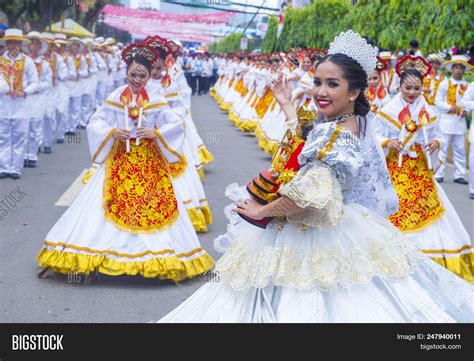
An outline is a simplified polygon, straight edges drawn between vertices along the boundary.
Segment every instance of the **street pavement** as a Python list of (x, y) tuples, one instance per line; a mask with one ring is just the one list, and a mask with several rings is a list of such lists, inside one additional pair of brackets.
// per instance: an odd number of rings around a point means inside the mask
[[(46, 278), (40, 279), (36, 276), (39, 268), (35, 260), (46, 234), (67, 208), (56, 204), (70, 187), (79, 177), (91, 165), (86, 133), (83, 129), (76, 137), (66, 138), (65, 144), (55, 144), (52, 154), (41, 154), (37, 168), (25, 169), (20, 180), (0, 179), (0, 322), (93, 322), (148, 322), (159, 319), (181, 303), (206, 281), (214, 282), (211, 277), (205, 276), (179, 283), (139, 277), (95, 275), (86, 280), (84, 276), (71, 277), (48, 272)], [(216, 259), (220, 256), (212, 247), (212, 240), (225, 231), (227, 223), (222, 209), (230, 202), (224, 197), (225, 186), (234, 182), (244, 185), (260, 170), (269, 167), (270, 158), (257, 145), (256, 137), (242, 133), (235, 128), (210, 96), (193, 96), (192, 103), (193, 117), (203, 141), (215, 157), (214, 162), (206, 167), (204, 186), (214, 217), (214, 223), (209, 226), (209, 232), (199, 237), (204, 248)], [(452, 183), (451, 167), (442, 186), (459, 214), (471, 237), (474, 233), (473, 201), (468, 199), (468, 187)], [(7, 198), (11, 204), (6, 206)]]

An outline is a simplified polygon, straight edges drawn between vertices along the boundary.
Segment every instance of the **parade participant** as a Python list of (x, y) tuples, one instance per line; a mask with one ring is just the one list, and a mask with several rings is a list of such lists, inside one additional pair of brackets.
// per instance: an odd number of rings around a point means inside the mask
[(185, 137), (183, 147), (183, 154), (182, 163), (176, 166), (170, 168), (175, 191), (183, 202), (194, 228), (198, 232), (207, 232), (207, 224), (212, 224), (212, 214), (197, 170), (194, 166), (193, 160), (195, 157), (199, 158), (199, 152), (195, 146), (192, 151), (190, 138), (197, 135), (194, 123), (190, 122), (188, 116), (187, 111), (176, 83), (171, 78), (168, 73), (172, 70), (172, 46), (168, 40), (158, 36), (149, 36), (143, 41), (155, 49), (158, 55), (157, 59), (152, 65), (151, 77), (148, 83), (153, 92), (157, 92), (167, 100), (170, 107), (184, 122), (185, 128)]
[(97, 77), (97, 86), (95, 98), (96, 100), (96, 106), (97, 108), (101, 106), (106, 98), (108, 94), (106, 94), (107, 88), (106, 79), (107, 75), (107, 71), (106, 54), (102, 45), (105, 40), (103, 37), (97, 37), (94, 41), (96, 45), (94, 53), (96, 60), (98, 70)]
[(372, 72), (368, 80), (368, 88), (365, 95), (371, 106), (371, 109), (368, 115), (368, 119), (372, 119), (376, 114), (391, 98), (387, 90), (384, 85), (382, 75), (387, 66), (387, 62), (380, 58), (378, 58), (377, 66)]
[(399, 92), (396, 85), (398, 76), (396, 73), (394, 65), (396, 58), (390, 51), (383, 51), (379, 53), (379, 58), (386, 62), (386, 66), (382, 73), (382, 77), (385, 88), (389, 91), (390, 94), (394, 95)]
[[(208, 282), (159, 322), (443, 322), (469, 322), (474, 320), (473, 291), (472, 286), (430, 260), (409, 243), (399, 231), (384, 218), (397, 205), (384, 197), (394, 193), (383, 157), (369, 123), (365, 119), (370, 107), (364, 96), (367, 80), (376, 63), (375, 51), (357, 34), (349, 31), (339, 35), (316, 67), (314, 95), (322, 119), (310, 132), (298, 159), (300, 167), (294, 177), (280, 189), (281, 197), (265, 206), (249, 199), (237, 204), (238, 213), (254, 219), (277, 216), (265, 229), (248, 224), (237, 232), (229, 250), (218, 260), (215, 271), (219, 273), (220, 282)], [(296, 110), (291, 103), (291, 89), (281, 81), (274, 88), (275, 96), (285, 111), (290, 129), (295, 132)]]
[[(44, 59), (48, 62), (51, 69), (51, 80), (52, 86), (45, 94), (45, 102), (46, 112), (43, 121), (43, 153), (48, 154), (52, 153), (52, 146), (58, 127), (59, 117), (65, 118), (65, 114), (67, 111), (69, 99), (69, 94), (65, 84), (68, 78), (68, 71), (63, 59), (56, 51), (57, 46), (54, 42), (54, 36), (52, 33), (44, 32), (40, 35), (48, 42), (48, 51), (43, 55)], [(65, 129), (61, 132), (64, 136)]]
[(441, 142), (440, 159), (442, 163), (435, 175), (436, 179), (439, 183), (443, 182), (446, 168), (446, 160), (449, 148), (452, 144), (452, 148), (454, 167), (454, 182), (463, 185), (469, 184), (465, 179), (466, 170), (465, 143), (465, 137), (467, 129), (466, 117), (468, 112), (460, 107), (459, 103), (468, 87), (468, 83), (463, 78), (464, 72), (472, 68), (468, 62), (466, 57), (462, 55), (454, 55), (451, 60), (445, 61), (445, 67), (447, 71), (451, 73), (451, 77), (442, 81), (439, 86), (438, 92), (435, 99), (435, 104), (440, 113), (440, 128), (443, 135)]
[(71, 84), (77, 78), (77, 74), (74, 62), (67, 50), (67, 38), (65, 34), (57, 33), (54, 41), (57, 46), (57, 52), (62, 59), (61, 63), (64, 63), (68, 76), (66, 81), (60, 83), (63, 91), (60, 99), (58, 99), (58, 108), (57, 119), (56, 142), (60, 144), (64, 143), (64, 138), (67, 132), (69, 134), (68, 128), (70, 116), (70, 105), (71, 103), (70, 90), (73, 85)]
[(6, 96), (2, 96), (0, 103), (0, 178), (5, 178), (9, 176), (14, 179), (19, 179), (24, 165), (24, 160), (28, 138), (29, 120), (30, 113), (25, 111), (25, 107), (29, 98), (37, 89), (39, 85), (38, 73), (35, 65), (32, 59), (21, 52), (21, 45), (27, 43), (22, 31), (18, 29), (10, 28), (5, 31), (5, 36), (0, 40), (5, 42), (7, 51), (0, 58), (0, 73), (10, 88)]
[(445, 74), (440, 71), (443, 63), (443, 58), (438, 54), (430, 54), (426, 59), (431, 66), (429, 73), (424, 77), (423, 86), (423, 94), (428, 104), (433, 105), (435, 104), (435, 100), (439, 87), (440, 83), (444, 80)]
[(418, 56), (422, 57), (423, 55), (419, 48), (419, 44), (417, 40), (416, 39), (412, 39), (409, 44), (410, 46), (410, 50), (409, 48), (408, 54), (414, 56)]
[(38, 153), (43, 140), (43, 120), (48, 109), (48, 104), (46, 100), (47, 91), (52, 88), (52, 71), (48, 61), (42, 56), (48, 49), (49, 45), (39, 32), (33, 31), (25, 36), (29, 41), (28, 45), (24, 47), (24, 51), (32, 58), (35, 64), (38, 75), (39, 82), (36, 91), (28, 97), (24, 111), (30, 113), (27, 149), (25, 156), (25, 162), (24, 166), (32, 168), (36, 167), (38, 158)]
[(168, 106), (165, 99), (151, 92), (147, 84), (150, 77), (151, 64), (157, 57), (156, 52), (146, 44), (130, 44), (123, 52), (123, 56), (128, 65), (127, 74), (129, 85), (122, 86), (112, 92), (102, 106), (93, 116), (87, 128), (89, 146), (94, 162), (102, 164), (68, 209), (48, 233), (37, 259), (42, 269), (40, 277), (49, 269), (61, 273), (76, 272), (87, 274), (96, 271), (110, 275), (139, 275), (177, 281), (197, 276), (209, 270), (215, 263), (200, 245), (197, 236), (180, 200), (175, 196), (168, 166), (181, 162), (181, 150), (184, 138), (184, 124)]
[(434, 180), (433, 173), (439, 164), (437, 154), (442, 137), (436, 113), (422, 95), (423, 87), (423, 76), (429, 72), (429, 65), (423, 58), (407, 56), (396, 65), (400, 78), (400, 86), (401, 92), (379, 111), (374, 121), (380, 142), (387, 152), (387, 165), (394, 187), (397, 192), (400, 206), (397, 212), (388, 218), (401, 232), (405, 233), (410, 242), (434, 260), (467, 281), (474, 283), (474, 247), (456, 212), (442, 188)]
[[(470, 171), (469, 182), (469, 195), (470, 199), (474, 199), (474, 127), (471, 122), (471, 125), (469, 129), (469, 133), (468, 138), (470, 144), (469, 159), (469, 167)], [(471, 82), (465, 94), (462, 98), (460, 102), (460, 106), (471, 112), (471, 115), (474, 108), (474, 82)]]
[[(187, 139), (193, 155), (192, 159), (190, 159), (194, 164), (199, 174), (201, 180), (204, 180), (205, 176), (204, 166), (209, 164), (214, 160), (214, 156), (212, 154), (207, 148), (199, 134), (191, 115), (191, 89), (187, 83), (186, 79), (182, 70), (176, 62), (177, 57), (180, 52), (182, 46), (179, 41), (171, 40), (168, 43), (172, 51), (167, 63), (169, 67), (167, 74), (169, 77), (171, 88), (168, 88), (167, 100), (173, 103), (171, 99), (173, 94), (178, 94), (180, 102), (174, 103), (185, 109), (185, 114), (184, 118), (187, 129)], [(172, 91), (173, 87), (177, 89), (177, 91)], [(197, 148), (197, 154), (195, 153)]]
[(97, 78), (98, 68), (96, 58), (93, 52), (95, 45), (93, 39), (87, 38), (83, 40), (85, 46), (82, 55), (85, 59), (88, 76), (81, 80), (83, 92), (81, 101), (82, 115), (79, 124), (79, 128), (85, 129), (93, 113), (96, 103), (95, 97), (97, 90), (97, 85), (98, 81)]
[(75, 134), (76, 129), (83, 120), (84, 115), (82, 111), (82, 97), (86, 90), (84, 84), (83, 80), (89, 76), (86, 60), (82, 54), (85, 47), (84, 43), (78, 38), (73, 37), (68, 40), (69, 55), (68, 60), (73, 63), (75, 72), (75, 78), (68, 82), (70, 99), (69, 110), (69, 116), (66, 135), (71, 135)]

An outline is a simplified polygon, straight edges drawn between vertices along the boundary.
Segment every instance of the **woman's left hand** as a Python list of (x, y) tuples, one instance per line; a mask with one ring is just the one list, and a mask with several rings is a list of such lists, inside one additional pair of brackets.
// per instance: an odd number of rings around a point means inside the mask
[(138, 129), (136, 134), (138, 138), (145, 139), (154, 139), (156, 136), (153, 129), (149, 129), (142, 127)]
[(438, 143), (435, 141), (433, 141), (429, 143), (426, 147), (426, 148), (428, 152), (428, 154), (432, 154), (438, 147)]
[(245, 201), (241, 203), (237, 203), (237, 208), (235, 209), (238, 213), (256, 220), (260, 220), (264, 218), (264, 215), (262, 214), (263, 206), (261, 205), (257, 202), (251, 199), (246, 199)]

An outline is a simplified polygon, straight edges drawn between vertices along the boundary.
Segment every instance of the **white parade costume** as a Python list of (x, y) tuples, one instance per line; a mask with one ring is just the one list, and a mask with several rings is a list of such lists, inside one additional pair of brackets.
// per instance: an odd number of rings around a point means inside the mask
[(13, 59), (7, 50), (0, 58), (0, 62), (3, 66), (13, 69), (14, 73), (13, 77), (3, 73), (1, 74), (8, 85), (10, 90), (21, 90), (26, 93), (26, 97), (14, 98), (10, 96), (2, 96), (0, 110), (0, 173), (14, 174), (20, 175), (23, 168), (25, 154), (28, 137), (29, 121), (30, 113), (25, 111), (25, 107), (28, 99), (37, 89), (39, 85), (38, 74), (34, 63), (31, 58), (20, 53)]
[[(469, 159), (469, 167), (470, 171), (469, 180), (469, 193), (474, 195), (474, 127), (471, 125), (469, 129), (469, 133), (468, 138), (470, 144)], [(467, 91), (463, 97), (460, 102), (460, 106), (468, 110), (472, 113), (474, 109), (474, 82), (471, 82), (469, 86)]]
[(134, 136), (138, 125), (129, 119), (132, 138), (130, 142), (130, 153), (126, 152), (126, 142), (114, 140), (112, 133), (115, 128), (126, 128), (125, 114), (135, 114), (136, 96), (130, 104), (131, 113), (125, 113), (120, 97), (127, 86), (122, 86), (114, 91), (103, 105), (93, 116), (87, 128), (90, 149), (94, 162), (102, 164), (72, 204), (46, 236), (43, 248), (37, 258), (40, 266), (60, 272), (79, 272), (87, 274), (95, 270), (110, 275), (122, 274), (164, 278), (177, 281), (202, 274), (213, 266), (213, 260), (200, 245), (192, 225), (180, 200), (176, 199), (171, 181), (168, 164), (180, 163), (184, 133), (183, 123), (168, 106), (164, 98), (152, 96), (144, 109), (143, 128), (155, 129), (156, 139), (141, 139), (138, 147)]
[(436, 178), (443, 178), (445, 173), (446, 159), (449, 147), (452, 143), (454, 169), (454, 179), (465, 178), (466, 169), (465, 138), (467, 127), (466, 118), (456, 114), (451, 114), (449, 111), (451, 107), (456, 105), (461, 99), (469, 84), (463, 79), (459, 81), (452, 78), (443, 80), (439, 86), (438, 92), (435, 99), (435, 104), (440, 113), (440, 129), (443, 134), (443, 138), (441, 143), (440, 156), (442, 163), (436, 174)]
[[(428, 169), (426, 156), (423, 150), (427, 144), (424, 138), (422, 125), (420, 125), (421, 113), (425, 109), (428, 113), (429, 124), (425, 125), (428, 143), (435, 141), (439, 143), (442, 137), (439, 127), (440, 120), (436, 118), (436, 113), (426, 101), (423, 96), (419, 96), (412, 105), (403, 100), (400, 92), (384, 107), (379, 112), (373, 122), (377, 130), (379, 142), (385, 149), (387, 153), (387, 165), (400, 201), (400, 206), (398, 212), (390, 216), (389, 220), (406, 235), (409, 241), (419, 249), (439, 263), (466, 280), (474, 283), (473, 267), (474, 263), (474, 247), (468, 234), (454, 208), (440, 185), (433, 178), (433, 171)], [(402, 161), (402, 167), (398, 167), (398, 153), (390, 151), (385, 146), (390, 139), (399, 139), (402, 126), (400, 119), (409, 108), (409, 117), (414, 122), (413, 131), (407, 133), (404, 155)], [(433, 169), (437, 168), (439, 162), (435, 151), (430, 157)]]
[[(362, 141), (346, 141), (355, 137), (350, 132), (331, 122), (317, 125), (310, 133), (299, 159), (302, 166), (293, 180), (280, 189), (281, 194), (288, 196), (303, 210), (289, 217), (287, 221), (273, 221), (265, 230), (243, 222), (236, 228), (230, 249), (216, 262), (214, 282), (208, 282), (159, 322), (233, 322), (332, 322), (474, 322), (473, 287), (416, 250), (385, 217), (395, 210), (394, 194), (381, 152), (368, 126)], [(393, 195), (384, 201), (384, 195)]]

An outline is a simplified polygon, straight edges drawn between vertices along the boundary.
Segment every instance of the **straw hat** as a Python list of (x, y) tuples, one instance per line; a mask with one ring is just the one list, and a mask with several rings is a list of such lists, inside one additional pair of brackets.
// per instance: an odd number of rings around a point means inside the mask
[(381, 51), (378, 56), (382, 59), (385, 60), (396, 60), (396, 57), (393, 55), (392, 55), (390, 51)]
[(450, 72), (452, 72), (452, 66), (455, 64), (461, 64), (465, 66), (466, 70), (467, 71), (471, 69), (472, 69), (472, 65), (468, 63), (468, 59), (466, 56), (462, 55), (455, 55), (449, 60), (445, 61), (445, 68)]
[(84, 42), (80, 39), (76, 37), (72, 37), (68, 39), (68, 45), (70, 45), (74, 44), (74, 43), (79, 45), (79, 49), (78, 52), (81, 53), (83, 51), (85, 47)]
[[(41, 44), (41, 47), (38, 53), (41, 55), (45, 53), (48, 50), (49, 46), (48, 42), (44, 38), (41, 33), (40, 33), (36, 31), (32, 31), (27, 34), (26, 38), (30, 40), (35, 39), (39, 40)], [(26, 46), (27, 45), (23, 46), (26, 47)]]
[(28, 40), (24, 37), (23, 32), (22, 30), (13, 28), (10, 28), (5, 30), (5, 34), (4, 37), (0, 39), (0, 40), (4, 41), (13, 40), (25, 42), (28, 42)]
[(61, 33), (56, 33), (54, 37), (54, 42), (59, 45), (62, 44), (67, 44), (67, 38), (65, 34)]

